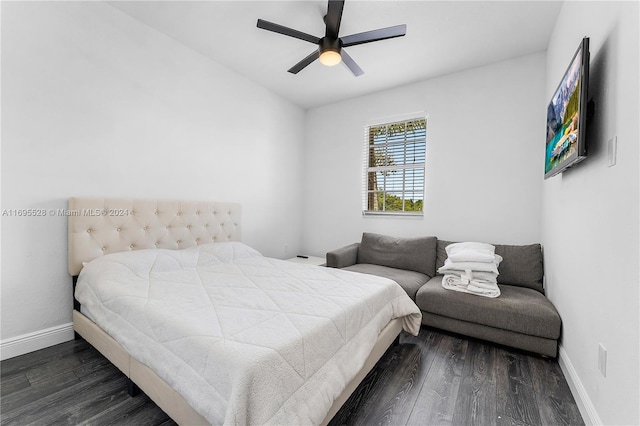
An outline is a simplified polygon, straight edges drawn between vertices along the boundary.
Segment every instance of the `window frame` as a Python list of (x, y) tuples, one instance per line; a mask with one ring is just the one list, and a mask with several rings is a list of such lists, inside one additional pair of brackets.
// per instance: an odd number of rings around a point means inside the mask
[[(364, 134), (362, 176), (362, 213), (363, 217), (374, 217), (387, 216), (407, 218), (424, 218), (424, 205), (426, 181), (427, 141), (427, 137), (426, 133), (428, 118), (424, 112), (420, 112), (406, 115), (368, 122), (364, 126)], [(387, 166), (369, 166), (370, 154), (370, 136), (371, 128), (385, 126), (410, 122), (422, 120), (425, 122), (424, 147), (424, 161), (421, 163), (407, 163), (406, 161), (399, 165)], [(386, 205), (384, 210), (368, 210), (369, 204), (369, 195), (371, 192), (368, 181), (370, 172), (390, 171), (391, 170), (417, 170), (421, 172), (423, 178), (421, 198), (422, 202), (422, 207), (421, 211), (405, 211), (405, 200), (404, 195), (408, 192), (415, 194), (415, 191), (407, 190), (403, 175), (402, 189), (399, 191), (387, 191), (385, 187), (380, 191), (383, 195), (383, 206), (386, 201), (386, 194), (396, 192), (402, 193), (402, 211), (398, 210), (386, 210)], [(392, 141), (392, 145), (402, 145), (405, 153), (408, 144), (414, 141), (408, 142), (406, 138), (406, 129), (405, 132), (405, 141), (400, 143)], [(387, 140), (385, 150), (389, 146)]]

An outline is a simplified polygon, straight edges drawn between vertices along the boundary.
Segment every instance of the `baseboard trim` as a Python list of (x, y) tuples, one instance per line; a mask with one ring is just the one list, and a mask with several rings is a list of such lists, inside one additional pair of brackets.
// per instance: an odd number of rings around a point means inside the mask
[(0, 360), (4, 360), (42, 349), (48, 347), (74, 339), (73, 326), (72, 322), (61, 325), (3, 340), (0, 343)]
[(576, 402), (576, 403), (586, 425), (601, 425), (603, 424), (584, 386), (571, 362), (567, 353), (560, 344), (559, 347), (559, 356), (558, 360), (561, 368)]

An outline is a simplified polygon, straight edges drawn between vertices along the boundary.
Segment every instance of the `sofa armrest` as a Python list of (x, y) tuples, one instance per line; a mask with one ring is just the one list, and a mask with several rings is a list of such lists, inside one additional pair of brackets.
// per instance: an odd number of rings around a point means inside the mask
[(326, 261), (328, 267), (338, 268), (342, 268), (356, 264), (357, 260), (358, 250), (361, 243), (355, 243), (326, 253)]

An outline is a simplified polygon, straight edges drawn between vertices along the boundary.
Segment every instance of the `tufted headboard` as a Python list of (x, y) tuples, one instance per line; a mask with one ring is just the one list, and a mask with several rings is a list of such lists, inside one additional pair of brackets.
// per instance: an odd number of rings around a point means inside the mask
[(97, 198), (70, 198), (68, 209), (68, 269), (72, 276), (77, 276), (82, 268), (82, 264), (106, 254), (131, 250), (155, 248), (168, 249), (181, 249), (211, 242), (240, 241), (240, 204), (233, 203), (147, 200)]

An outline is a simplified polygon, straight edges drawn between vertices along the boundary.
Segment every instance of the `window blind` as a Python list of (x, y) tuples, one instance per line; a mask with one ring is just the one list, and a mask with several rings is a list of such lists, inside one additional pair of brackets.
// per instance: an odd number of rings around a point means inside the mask
[(425, 163), (426, 159), (426, 118), (420, 118), (375, 125), (367, 126), (365, 130), (365, 145), (363, 187), (363, 214), (389, 214), (422, 215), (424, 204)]

